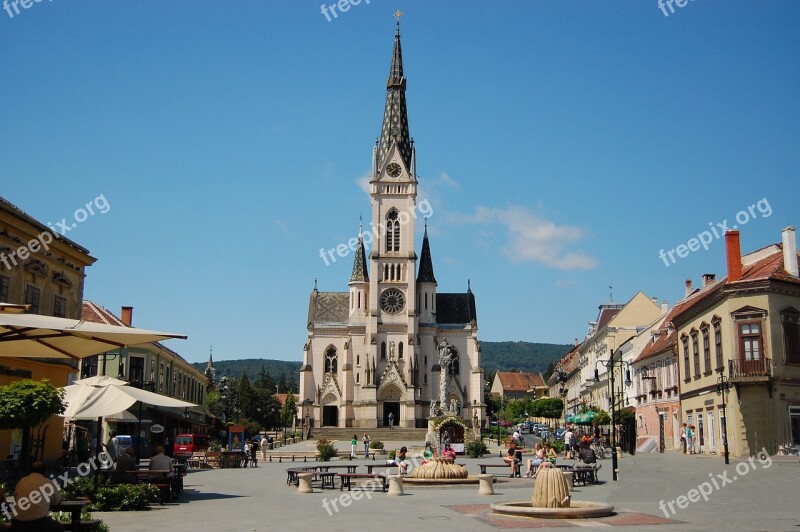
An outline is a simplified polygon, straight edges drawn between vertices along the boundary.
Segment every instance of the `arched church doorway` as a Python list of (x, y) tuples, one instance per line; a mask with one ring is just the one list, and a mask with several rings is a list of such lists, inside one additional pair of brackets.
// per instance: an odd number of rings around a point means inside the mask
[(323, 406), (323, 427), (334, 427), (338, 426), (338, 406), (329, 405), (327, 406)]
[(401, 411), (400, 406), (400, 402), (402, 395), (402, 391), (398, 388), (396, 384), (392, 384), (381, 390), (380, 397), (382, 401), (382, 416), (383, 426), (390, 426), (389, 418), (391, 413), (391, 426), (399, 426), (400, 422), (400, 415)]

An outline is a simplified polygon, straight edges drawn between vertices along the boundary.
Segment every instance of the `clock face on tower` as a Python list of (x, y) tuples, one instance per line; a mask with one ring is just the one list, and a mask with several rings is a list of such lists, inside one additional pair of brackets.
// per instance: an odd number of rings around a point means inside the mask
[(396, 288), (388, 288), (381, 293), (380, 300), (380, 306), (383, 311), (394, 315), (404, 309), (405, 303), (405, 297), (402, 291)]
[(401, 168), (399, 164), (395, 163), (390, 163), (387, 167), (387, 172), (390, 177), (395, 177), (395, 178), (399, 176), (401, 172)]

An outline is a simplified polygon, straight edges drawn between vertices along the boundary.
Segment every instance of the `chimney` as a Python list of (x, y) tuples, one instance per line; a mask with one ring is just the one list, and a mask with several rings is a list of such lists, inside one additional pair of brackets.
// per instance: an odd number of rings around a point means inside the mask
[(132, 326), (132, 319), (133, 307), (129, 306), (121, 306), (121, 321), (127, 326)]
[(734, 230), (725, 232), (728, 282), (732, 282), (740, 280), (742, 276), (742, 268), (740, 244), (739, 230)]
[(686, 281), (685, 279), (685, 297), (689, 297), (689, 296), (692, 292), (692, 281), (691, 279), (687, 279)]
[(665, 299), (663, 302), (662, 300), (661, 307), (662, 315), (664, 315), (668, 312), (669, 308), (669, 305), (667, 301)]
[(714, 283), (716, 276), (715, 274), (707, 273), (702, 275), (703, 282), (703, 286), (704, 288)]
[(658, 298), (656, 297), (651, 297), (651, 301), (655, 304), (657, 305), (658, 303)]
[(782, 239), (784, 263), (784, 268), (786, 272), (795, 277), (798, 277), (798, 270), (797, 249), (795, 228), (793, 226), (789, 226), (782, 230)]
[(578, 346), (580, 342), (579, 342), (578, 338), (575, 338), (574, 341), (574, 345), (577, 346)]

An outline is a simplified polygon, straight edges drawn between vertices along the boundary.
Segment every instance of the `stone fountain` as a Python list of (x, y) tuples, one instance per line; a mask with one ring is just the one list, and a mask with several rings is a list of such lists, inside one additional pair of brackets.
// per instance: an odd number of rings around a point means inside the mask
[(571, 501), (569, 482), (564, 474), (558, 469), (554, 467), (543, 467), (538, 471), (535, 482), (531, 501), (518, 501), (497, 503), (490, 506), (494, 513), (508, 515), (552, 519), (570, 519), (603, 517), (611, 515), (614, 510), (613, 506), (605, 503), (586, 501)]

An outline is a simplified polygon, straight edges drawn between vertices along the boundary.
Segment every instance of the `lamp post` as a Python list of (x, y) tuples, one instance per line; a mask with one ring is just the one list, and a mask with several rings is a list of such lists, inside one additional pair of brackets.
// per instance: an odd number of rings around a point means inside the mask
[[(142, 441), (141, 426), (143, 411), (143, 402), (139, 400), (139, 413), (137, 427), (136, 454), (137, 465), (141, 458), (141, 447)], [(151, 392), (155, 390), (155, 383), (151, 381), (146, 382), (138, 381), (133, 383), (134, 387), (146, 390)]]
[[(632, 383), (630, 377), (630, 364), (620, 358), (620, 361), (615, 360), (613, 351), (612, 349), (608, 360), (597, 360), (594, 374), (594, 381), (599, 383), (599, 373), (597, 368), (597, 364), (601, 364), (608, 370), (609, 374), (610, 395), (609, 399), (611, 414), (611, 421), (612, 425), (611, 430), (612, 460), (612, 480), (617, 482), (618, 457), (617, 452), (616, 429), (616, 409), (617, 397), (615, 387), (615, 370), (618, 364), (621, 370), (628, 366), (625, 370), (625, 378), (624, 385), (629, 387)], [(619, 395), (622, 395), (622, 390)]]
[(722, 410), (722, 417), (720, 421), (721, 422), (723, 446), (724, 452), (724, 463), (729, 465), (729, 450), (727, 437), (726, 416), (726, 394), (729, 394), (730, 384), (729, 379), (724, 376), (724, 367), (721, 366), (715, 370), (720, 374), (717, 380), (716, 391), (722, 398), (722, 402), (721, 406)]

